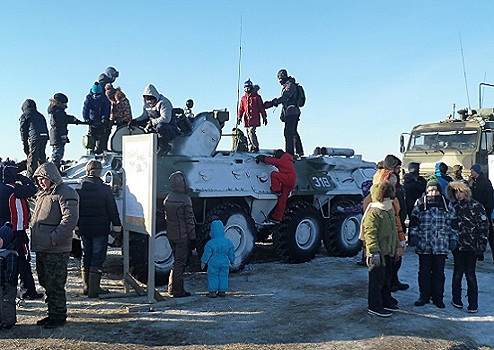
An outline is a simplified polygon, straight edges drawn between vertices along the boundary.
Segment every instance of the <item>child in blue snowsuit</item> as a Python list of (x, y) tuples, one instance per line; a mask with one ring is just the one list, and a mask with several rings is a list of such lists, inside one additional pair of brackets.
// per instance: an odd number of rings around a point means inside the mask
[(12, 228), (12, 224), (8, 222), (0, 228), (0, 321), (1, 319), (0, 329), (9, 329), (13, 327), (17, 320), (16, 317), (16, 300), (18, 276), (17, 271), (17, 262), (18, 254), (15, 250), (14, 234)]
[(208, 281), (208, 297), (214, 298), (217, 296), (224, 297), (228, 288), (228, 277), (230, 264), (233, 264), (235, 260), (235, 251), (233, 243), (225, 237), (224, 226), (220, 220), (214, 220), (211, 224), (210, 234), (211, 238), (205, 246), (201, 261), (201, 265), (203, 269), (207, 263), (208, 265), (207, 273)]

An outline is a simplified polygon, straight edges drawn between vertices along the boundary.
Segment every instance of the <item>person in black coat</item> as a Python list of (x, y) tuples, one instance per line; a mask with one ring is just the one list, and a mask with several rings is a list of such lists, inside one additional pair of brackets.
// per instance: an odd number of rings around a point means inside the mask
[(494, 206), (494, 194), (493, 187), (491, 182), (485, 175), (482, 171), (480, 164), (474, 164), (471, 168), (471, 175), (469, 180), (469, 184), (472, 191), (472, 198), (481, 203), (484, 208), (486, 212), (489, 223), (489, 232), (488, 239), (494, 261), (494, 230), (492, 224), (492, 214)]
[(46, 162), (46, 155), (45, 151), (48, 138), (48, 130), (45, 118), (42, 114), (37, 111), (36, 102), (30, 99), (26, 99), (21, 108), (22, 113), (19, 120), (20, 124), (20, 129), (21, 139), (23, 143), (23, 150), (27, 157), (27, 176), (29, 177), (33, 175), (38, 166)]
[(79, 120), (73, 116), (67, 114), (65, 110), (67, 107), (68, 99), (66, 95), (62, 93), (56, 93), (52, 99), (50, 99), (50, 104), (48, 108), (48, 112), (51, 116), (50, 121), (50, 126), (51, 126), (49, 134), (50, 145), (52, 146), (52, 157), (51, 161), (60, 169), (62, 159), (64, 155), (65, 145), (70, 142), (68, 136), (68, 124), (80, 124)]
[(419, 199), (424, 194), (426, 187), (427, 182), (425, 178), (419, 175), (420, 168), (420, 164), (415, 162), (411, 162), (408, 166), (408, 170), (409, 172), (404, 175), (404, 181), (403, 185), (405, 192), (405, 205), (407, 214), (410, 219), (412, 211), (417, 199)]
[(91, 298), (96, 298), (99, 294), (109, 292), (100, 288), (100, 284), (103, 266), (106, 259), (108, 240), (108, 234), (116, 235), (116, 233), (121, 233), (121, 223), (115, 200), (111, 189), (108, 185), (104, 184), (100, 177), (102, 172), (102, 164), (98, 161), (93, 159), (89, 161), (86, 167), (86, 172), (87, 176), (82, 181), (81, 188), (77, 190), (80, 198), (78, 230), (83, 242), (84, 252), (82, 266), (83, 293)]

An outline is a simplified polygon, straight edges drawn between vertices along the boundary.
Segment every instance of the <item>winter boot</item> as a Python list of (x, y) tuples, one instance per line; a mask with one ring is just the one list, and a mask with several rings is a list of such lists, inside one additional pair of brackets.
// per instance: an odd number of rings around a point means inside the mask
[(88, 295), (89, 283), (89, 272), (87, 268), (83, 267), (81, 270), (82, 281), (83, 285), (83, 295)]
[(91, 267), (93, 268), (90, 268), (89, 276), (89, 280), (88, 297), (91, 298), (98, 298), (100, 294), (105, 294), (110, 292), (106, 290), (105, 290), (100, 287), (100, 283), (102, 275), (102, 271), (100, 269)]

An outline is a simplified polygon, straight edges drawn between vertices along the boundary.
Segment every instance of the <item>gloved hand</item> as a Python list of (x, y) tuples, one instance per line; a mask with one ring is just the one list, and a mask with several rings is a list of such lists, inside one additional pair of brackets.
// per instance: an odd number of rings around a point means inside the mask
[(263, 119), (263, 123), (266, 127), (268, 123), (268, 122), (266, 117), (263, 117), (262, 121)]
[(271, 101), (272, 106), (277, 107), (279, 104), (278, 100), (276, 98)]
[(191, 239), (190, 241), (189, 239), (189, 249), (192, 250), (196, 249), (196, 241), (195, 239)]
[(484, 261), (484, 253), (480, 252), (477, 252), (476, 257), (477, 261)]
[(264, 155), (259, 155), (255, 157), (256, 161), (256, 163), (262, 162), (265, 163), (265, 160), (266, 156)]
[(145, 132), (147, 133), (151, 133), (153, 129), (151, 121), (148, 121), (144, 129)]
[(371, 269), (373, 267), (377, 267), (381, 266), (381, 258), (379, 253), (375, 253), (370, 257), (368, 257), (368, 265)]
[(29, 153), (29, 146), (28, 142), (24, 142), (23, 145), (23, 150), (26, 155), (30, 154)]
[(271, 108), (272, 106), (272, 105), (271, 101), (265, 101), (263, 104), (264, 108), (267, 109)]
[(451, 240), (449, 241), (449, 245), (448, 247), (450, 251), (452, 251), (456, 248), (457, 244), (457, 241), (455, 240)]

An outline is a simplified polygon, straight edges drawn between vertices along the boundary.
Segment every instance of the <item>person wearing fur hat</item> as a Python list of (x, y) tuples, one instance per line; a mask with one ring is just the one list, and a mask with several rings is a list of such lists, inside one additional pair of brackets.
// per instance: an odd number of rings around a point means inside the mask
[(270, 172), (271, 186), (271, 190), (278, 195), (278, 200), (276, 206), (268, 216), (267, 221), (274, 223), (278, 223), (282, 220), (289, 195), (292, 190), (295, 186), (296, 180), (296, 173), (291, 154), (280, 149), (275, 151), (274, 157), (262, 155), (256, 156), (256, 161), (273, 165), (279, 170)]
[(239, 106), (237, 117), (238, 121), (238, 125), (243, 117), (244, 125), (246, 131), (248, 143), (248, 152), (259, 152), (259, 144), (256, 132), (256, 128), (261, 125), (261, 114), (262, 116), (263, 125), (267, 125), (267, 115), (263, 103), (262, 98), (258, 93), (250, 79), (248, 79), (244, 84), (244, 89), (245, 93), (242, 97)]
[(176, 171), (169, 176), (169, 184), (171, 191), (166, 197), (163, 202), (165, 218), (167, 225), (167, 236), (173, 252), (174, 261), (172, 270), (169, 275), (168, 292), (171, 296), (177, 298), (190, 296), (191, 294), (185, 290), (183, 276), (186, 266), (190, 250), (195, 248), (196, 233), (195, 232), (195, 221), (191, 199), (188, 193), (189, 189), (186, 177), (181, 171)]
[(489, 230), (488, 239), (492, 254), (493, 260), (494, 262), (494, 231), (492, 223), (492, 214), (494, 207), (494, 198), (493, 187), (491, 182), (483, 172), (479, 164), (473, 164), (470, 170), (471, 174), (469, 180), (469, 184), (472, 191), (472, 198), (482, 204), (486, 212), (489, 223)]
[(473, 199), (471, 189), (462, 181), (453, 181), (448, 184), (446, 192), (455, 211), (456, 217), (458, 221), (458, 235), (457, 244), (452, 252), (454, 260), (452, 283), (452, 303), (455, 308), (463, 308), (462, 295), (462, 280), (464, 274), (467, 282), (467, 287), (468, 305), (467, 309), (469, 313), (476, 313), (478, 309), (478, 287), (475, 269), (477, 260), (483, 261), (485, 248), (486, 248), (489, 222), (484, 208), (479, 202)]
[(51, 161), (56, 164), (59, 169), (63, 158), (66, 144), (70, 142), (68, 136), (68, 124), (78, 124), (81, 122), (72, 115), (68, 115), (65, 111), (67, 107), (68, 99), (66, 95), (60, 92), (54, 94), (53, 98), (49, 100), (50, 103), (47, 110), (51, 117), (50, 122), (49, 140), (52, 147), (52, 152)]
[(433, 303), (439, 308), (446, 308), (443, 301), (445, 277), (444, 272), (445, 263), (448, 253), (455, 248), (457, 241), (457, 232), (455, 228), (457, 224), (455, 212), (451, 204), (448, 205), (445, 199), (441, 194), (441, 190), (439, 182), (435, 178), (428, 181), (426, 189), (426, 195), (421, 202), (414, 207), (410, 219), (410, 227), (409, 236), (411, 245), (414, 246), (419, 258), (418, 285), (419, 285), (419, 299), (413, 304), (416, 306), (422, 306), (429, 303), (432, 297)]
[(21, 139), (23, 143), (23, 150), (27, 157), (27, 176), (31, 177), (38, 166), (46, 162), (46, 145), (49, 137), (48, 134), (48, 129), (45, 117), (37, 110), (36, 102), (31, 99), (26, 99), (21, 107), (22, 113), (19, 120), (20, 124), (20, 129)]
[(110, 109), (110, 102), (104, 93), (103, 88), (98, 82), (95, 82), (91, 88), (89, 93), (86, 97), (83, 107), (83, 112), (82, 112), (84, 121), (89, 124), (89, 131), (88, 135), (94, 140), (94, 145), (91, 145), (91, 151), (96, 154), (100, 154), (107, 150), (107, 149)]
[(384, 181), (379, 184), (375, 198), (366, 211), (362, 220), (362, 227), (365, 232), (365, 243), (367, 260), (367, 264), (369, 269), (368, 296), (368, 314), (384, 317), (390, 317), (393, 310), (398, 310), (395, 299), (391, 295), (391, 282), (393, 271), (393, 261), (398, 255), (398, 249), (400, 245), (397, 238), (395, 214), (392, 205), (396, 186), (388, 181)]
[(40, 285), (45, 288), (47, 298), (48, 316), (37, 321), (37, 325), (50, 329), (60, 327), (66, 323), (67, 315), (67, 307), (65, 286), (67, 279), (67, 268), (72, 246), (73, 232), (77, 224), (79, 216), (79, 197), (76, 191), (64, 182), (55, 163), (47, 162), (38, 167), (33, 176), (39, 189), (36, 198), (36, 202), (31, 221), (31, 243), (32, 249), (36, 254), (36, 268)]
[(33, 276), (30, 262), (31, 258), (29, 247), (29, 238), (26, 231), (29, 225), (30, 211), (28, 200), (36, 194), (37, 189), (33, 181), (29, 178), (19, 173), (19, 169), (16, 163), (12, 161), (6, 160), (0, 164), (0, 227), (10, 221), (14, 233), (15, 243), (15, 249), (18, 254), (18, 272), (21, 283), (21, 289), (25, 292), (20, 296), (24, 299), (31, 300), (43, 298), (43, 294), (37, 292), (35, 282)]
[(130, 125), (138, 124), (141, 125), (145, 125), (145, 131), (149, 133), (153, 132), (157, 134), (158, 138), (158, 154), (165, 155), (173, 148), (170, 143), (178, 134), (178, 130), (176, 122), (176, 118), (173, 117), (172, 108), (173, 110), (172, 104), (168, 98), (158, 92), (158, 91), (152, 84), (148, 84), (143, 91), (143, 98), (144, 102), (143, 111), (141, 115), (135, 119), (131, 120)]
[(422, 197), (425, 191), (427, 182), (425, 178), (419, 175), (420, 169), (420, 164), (415, 162), (411, 162), (408, 166), (408, 172), (404, 176), (404, 180), (403, 187), (405, 191), (405, 197), (407, 216), (410, 217), (414, 206), (417, 200)]
[(18, 277), (17, 267), (18, 258), (18, 254), (15, 248), (14, 234), (12, 230), (12, 224), (8, 222), (0, 228), (0, 311), (0, 329), (9, 329), (13, 327), (17, 321), (16, 314), (16, 300)]
[(110, 187), (101, 180), (102, 170), (102, 165), (100, 161), (93, 159), (86, 164), (86, 176), (82, 181), (81, 186), (77, 191), (80, 199), (78, 228), (83, 244), (83, 255), (81, 272), (83, 283), (83, 294), (91, 298), (97, 298), (99, 294), (108, 293), (108, 291), (101, 288), (100, 284), (104, 265), (106, 258), (109, 233), (115, 236), (121, 233), (122, 226), (114, 196)]
[(453, 175), (452, 177), (454, 181), (465, 181), (465, 180), (462, 173), (463, 170), (463, 166), (461, 164), (457, 164), (453, 166)]
[(272, 107), (276, 107), (280, 104), (283, 105), (280, 116), (281, 121), (285, 123), (284, 133), (285, 141), (285, 151), (294, 156), (295, 154), (301, 157), (304, 153), (301, 139), (297, 130), (301, 112), (299, 107), (297, 104), (298, 94), (298, 90), (295, 79), (287, 74), (286, 68), (278, 71), (277, 76), (279, 82), (282, 86), (281, 96), (270, 101), (264, 102), (264, 107), (267, 109)]

